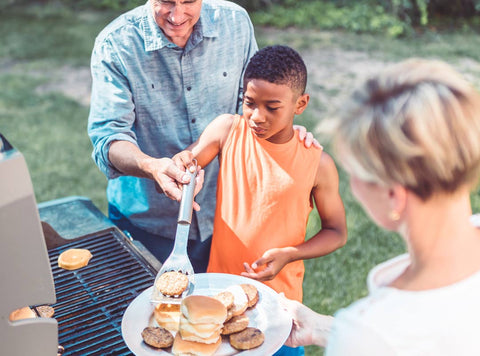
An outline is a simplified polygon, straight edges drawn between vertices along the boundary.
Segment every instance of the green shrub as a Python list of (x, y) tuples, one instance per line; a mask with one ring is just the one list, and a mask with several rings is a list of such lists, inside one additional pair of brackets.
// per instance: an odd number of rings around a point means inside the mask
[[(246, 8), (250, 14), (255, 25), (273, 26), (281, 28), (290, 27), (326, 29), (342, 29), (358, 33), (384, 33), (392, 37), (397, 37), (414, 33), (414, 29), (422, 31), (428, 28), (437, 28), (446, 26), (457, 29), (478, 28), (480, 21), (477, 16), (480, 12), (480, 0), (331, 0), (230, 0)], [(0, 11), (10, 8), (22, 9), (27, 8), (34, 9), (44, 16), (47, 8), (74, 12), (78, 10), (108, 10), (116, 12), (122, 12), (143, 4), (147, 0), (0, 0)]]
[(144, 4), (147, 0), (0, 0), (0, 9), (15, 7), (30, 6), (45, 6), (74, 9), (108, 10), (120, 11), (124, 11), (135, 7)]
[(455, 28), (478, 27), (479, 20), (477, 16), (480, 12), (480, 0), (383, 0), (377, 1), (369, 0), (233, 0), (250, 10), (254, 24), (272, 26), (283, 28), (292, 26), (306, 28), (333, 29), (344, 29), (350, 31), (369, 33), (385, 33), (394, 37), (412, 33), (414, 29), (423, 31), (428, 28), (431, 24), (446, 23)]
[(146, 0), (76, 0), (68, 0), (72, 5), (81, 8), (101, 9), (120, 10), (127, 10), (144, 4)]
[(396, 37), (407, 33), (411, 31), (411, 26), (407, 23), (402, 21), (395, 16), (386, 12), (382, 6), (378, 5), (374, 6), (361, 1), (352, 3), (347, 7), (340, 7), (331, 2), (311, 1), (306, 1), (302, 2), (295, 2), (291, 5), (272, 5), (269, 9), (258, 11), (252, 14), (252, 19), (255, 24), (283, 28), (289, 27), (331, 29), (344, 29), (350, 31), (357, 32), (376, 33), (383, 32), (387, 33), (391, 36)]

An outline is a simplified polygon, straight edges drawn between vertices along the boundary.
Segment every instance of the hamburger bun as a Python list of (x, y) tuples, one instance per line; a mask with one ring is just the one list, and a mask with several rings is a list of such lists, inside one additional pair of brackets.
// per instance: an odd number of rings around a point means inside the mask
[(92, 255), (88, 249), (77, 249), (73, 248), (62, 252), (58, 258), (58, 267), (68, 270), (74, 270), (88, 265), (90, 259), (91, 259)]
[(36, 318), (37, 317), (36, 313), (29, 307), (28, 306), (17, 309), (10, 313), (9, 318), (10, 321), (14, 321), (32, 318)]
[(214, 296), (214, 298), (222, 302), (228, 310), (229, 309), (233, 306), (234, 302), (234, 297), (232, 293), (228, 291), (223, 291)]
[(224, 324), (202, 323), (192, 324), (182, 315), (180, 318), (180, 322), (179, 326), (181, 334), (185, 339), (185, 336), (190, 334), (198, 336), (200, 338), (209, 338), (214, 335), (218, 335), (222, 328)]
[(242, 284), (239, 286), (241, 286), (245, 293), (247, 297), (248, 301), (248, 308), (251, 308), (255, 306), (259, 299), (259, 294), (257, 289), (254, 285), (250, 284)]
[(234, 316), (240, 315), (244, 313), (248, 306), (248, 299), (246, 294), (242, 287), (239, 285), (235, 285), (228, 287), (226, 290), (230, 292), (234, 295), (234, 303), (231, 309), (228, 309), (231, 311), (231, 315)]
[(207, 344), (213, 344), (217, 342), (221, 339), (221, 335), (222, 327), (218, 330), (213, 332), (214, 333), (209, 336), (205, 337), (200, 337), (194, 330), (193, 332), (189, 330), (183, 329), (180, 325), (179, 333), (182, 339), (186, 341), (190, 341)]
[(214, 343), (209, 344), (190, 341), (185, 340), (177, 333), (174, 340), (172, 348), (172, 353), (177, 356), (182, 355), (186, 355), (209, 356), (214, 355), (222, 343), (222, 339), (220, 338)]
[(227, 316), (227, 310), (222, 302), (212, 297), (200, 295), (190, 295), (183, 299), (181, 303), (180, 309), (185, 318), (192, 324), (223, 324)]
[(181, 313), (179, 327), (179, 334), (184, 341), (191, 341), (206, 344), (215, 344), (221, 341), (221, 331), (227, 316), (227, 310), (223, 303), (212, 297), (200, 295), (191, 295), (183, 299), (180, 307)]
[(179, 328), (180, 314), (181, 316), (180, 308), (180, 304), (171, 304), (163, 303), (157, 305), (154, 310), (154, 318), (158, 325), (172, 332), (177, 332)]

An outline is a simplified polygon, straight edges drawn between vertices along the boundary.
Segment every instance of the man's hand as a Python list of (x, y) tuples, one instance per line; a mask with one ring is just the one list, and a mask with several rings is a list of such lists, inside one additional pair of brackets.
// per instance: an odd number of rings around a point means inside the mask
[(322, 148), (318, 141), (314, 138), (312, 133), (311, 132), (307, 132), (307, 130), (304, 126), (298, 125), (293, 125), (294, 130), (298, 130), (299, 136), (300, 141), (304, 141), (304, 144), (307, 149), (313, 145), (313, 146), (318, 148)]
[[(155, 158), (148, 155), (141, 151), (137, 145), (127, 141), (115, 141), (110, 145), (109, 154), (109, 160), (119, 171), (126, 175), (150, 179), (154, 180), (157, 191), (165, 193), (166, 196), (173, 200), (180, 201), (182, 196), (182, 185), (190, 182), (190, 177), (186, 172), (187, 169), (194, 169), (193, 156), (190, 152), (186, 151), (180, 153), (186, 152), (183, 164), (182, 161), (175, 163), (173, 159), (167, 158)], [(197, 167), (198, 171), (196, 178), (195, 196), (199, 192), (203, 185), (204, 177), (204, 171)], [(200, 208), (199, 203), (193, 202), (193, 208), (198, 211)]]
[[(190, 182), (190, 176), (182, 165), (176, 164), (174, 159), (164, 158), (155, 160), (158, 162), (155, 171), (155, 180), (158, 186), (164, 194), (172, 200), (181, 201), (183, 184), (186, 184)], [(187, 167), (192, 173), (196, 168), (197, 170), (196, 182), (194, 196), (202, 189), (204, 178), (204, 172), (201, 167), (197, 167), (193, 164)], [(193, 203), (193, 210), (200, 211), (200, 205), (195, 201)]]
[[(272, 280), (280, 271), (287, 263), (291, 262), (292, 250), (291, 246), (284, 248), (277, 248), (271, 249), (266, 251), (261, 258), (257, 260), (250, 266), (248, 263), (244, 262), (244, 267), (246, 272), (242, 272), (241, 275), (250, 278), (257, 280), (262, 281)], [(257, 269), (262, 267), (265, 266), (263, 270), (256, 272)]]

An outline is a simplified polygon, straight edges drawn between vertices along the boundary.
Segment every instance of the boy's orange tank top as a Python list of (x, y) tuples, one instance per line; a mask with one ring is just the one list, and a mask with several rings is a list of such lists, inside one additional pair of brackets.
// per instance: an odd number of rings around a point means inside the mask
[[(275, 144), (256, 137), (243, 117), (237, 115), (221, 152), (217, 191), (217, 202), (208, 272), (239, 274), (244, 271), (243, 262), (251, 264), (263, 255), (269, 249), (301, 244), (305, 238), (307, 221), (313, 206), (311, 193), (322, 150), (317, 148), (305, 148), (303, 142), (299, 141), (297, 131), (292, 139), (283, 144)], [(288, 298), (302, 301), (302, 287), (304, 272), (304, 261), (296, 261), (286, 265), (274, 279), (265, 283), (278, 292), (284, 292)]]

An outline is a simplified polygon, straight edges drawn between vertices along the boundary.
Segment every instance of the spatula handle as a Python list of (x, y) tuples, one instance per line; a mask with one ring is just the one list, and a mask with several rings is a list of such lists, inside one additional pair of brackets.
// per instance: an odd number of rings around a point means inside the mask
[(182, 198), (180, 204), (178, 223), (190, 224), (191, 222), (193, 206), (194, 195), (195, 185), (195, 180), (197, 173), (197, 167), (195, 164), (195, 171), (191, 173), (189, 169), (187, 172), (190, 176), (190, 183), (183, 185)]

